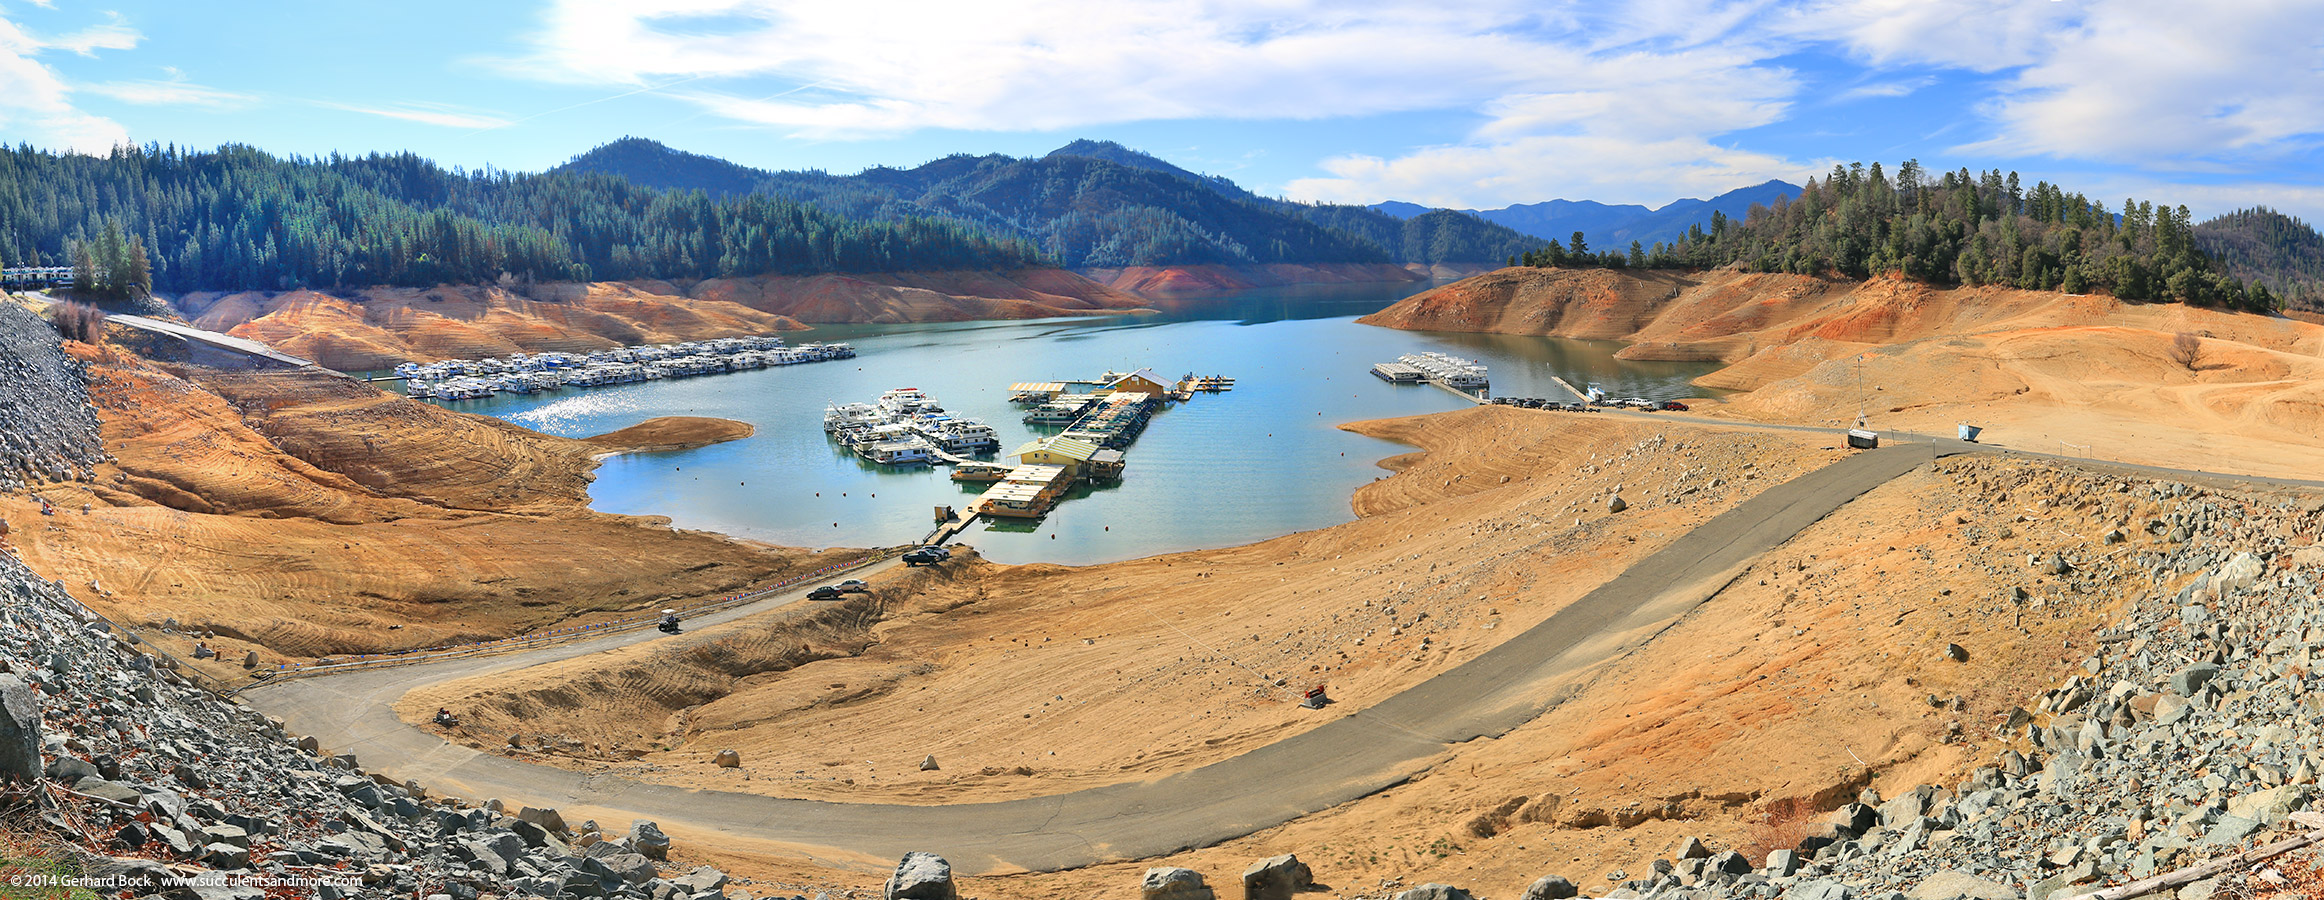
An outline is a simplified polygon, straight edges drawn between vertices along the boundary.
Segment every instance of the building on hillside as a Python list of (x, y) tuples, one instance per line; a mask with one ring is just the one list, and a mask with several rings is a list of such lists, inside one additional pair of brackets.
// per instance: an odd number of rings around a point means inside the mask
[(1021, 465), (1055, 466), (1063, 469), (1069, 478), (1081, 478), (1088, 461), (1100, 451), (1100, 447), (1086, 441), (1060, 436), (1053, 436), (1032, 441), (1018, 448), (1011, 456), (1020, 460)]

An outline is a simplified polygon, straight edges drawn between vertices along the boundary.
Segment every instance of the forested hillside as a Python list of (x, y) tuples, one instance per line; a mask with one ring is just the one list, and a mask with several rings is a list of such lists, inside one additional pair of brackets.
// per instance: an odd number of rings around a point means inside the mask
[(2188, 209), (2126, 199), (2120, 211), (2045, 182), (2023, 189), (2015, 173), (1951, 171), (1933, 177), (1908, 160), (1892, 182), (1878, 164), (1836, 167), (1824, 181), (1809, 180), (1797, 200), (1753, 208), (1742, 223), (1717, 213), (1708, 229), (1697, 227), (1675, 242), (1600, 251), (1555, 244), (1520, 258), (1529, 265), (1702, 268), (1735, 264), (1754, 270), (1862, 278), (1889, 273), (1936, 284), (1996, 284), (2072, 293), (2099, 290), (2130, 300), (2166, 300), (2249, 309), (2273, 309), (2279, 304), (2265, 284), (2244, 281), (2224, 271), (2198, 245)]
[(2262, 207), (2233, 212), (2204, 222), (2194, 228), (2197, 245), (2233, 276), (2264, 285), (2282, 299), (2286, 307), (2324, 313), (2324, 236), (2302, 220)]
[(631, 137), (588, 152), (558, 170), (614, 173), (656, 187), (732, 190), (739, 171), (758, 174), (752, 190), (817, 206), (846, 217), (879, 221), (939, 218), (971, 226), (998, 239), (1015, 238), (1030, 242), (1058, 264), (1073, 268), (1192, 264), (1497, 262), (1542, 245), (1541, 241), (1484, 221), (1450, 222), (1439, 216), (1408, 222), (1365, 207), (1300, 204), (1256, 196), (1223, 178), (1199, 175), (1112, 142), (1076, 141), (1040, 158), (955, 155), (909, 169), (878, 167), (848, 177), (813, 171), (758, 172)]
[(53, 153), (25, 147), (0, 150), (0, 264), (70, 264), (79, 245), (150, 262), (150, 288), (175, 291), (489, 282), (501, 277), (590, 280), (957, 269), (1006, 269), (1042, 264), (1038, 250), (1023, 241), (992, 239), (958, 223), (904, 215), (860, 222), (775, 196), (749, 195), (714, 201), (700, 192), (659, 192), (610, 175), (448, 171), (412, 154), (283, 159), (240, 145), (198, 152), (151, 146), (118, 148), (105, 157)]

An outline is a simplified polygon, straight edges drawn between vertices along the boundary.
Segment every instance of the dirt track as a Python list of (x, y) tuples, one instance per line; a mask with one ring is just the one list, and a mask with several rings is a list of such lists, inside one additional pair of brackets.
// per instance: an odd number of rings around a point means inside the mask
[(1154, 856), (1226, 840), (1364, 796), (1403, 781), (1451, 745), (1507, 732), (1542, 712), (1561, 678), (1616, 656), (1715, 591), (1741, 566), (1866, 491), (1937, 457), (1937, 448), (1923, 443), (1864, 453), (1776, 487), (1715, 518), (1518, 637), (1417, 687), (1313, 730), (1222, 762), (1148, 782), (1111, 786), (1046, 798), (932, 808), (786, 801), (724, 792), (690, 791), (523, 764), (449, 745), (398, 720), (390, 705), (407, 691), (436, 681), (515, 669), (647, 639), (647, 634), (494, 660), (411, 667), (270, 685), (245, 693), (247, 701), (341, 752), (354, 752), (375, 770), (454, 790), (567, 808), (646, 817), (683, 827), (798, 845), (861, 861), (893, 859), (909, 849), (934, 850), (971, 872), (1043, 871)]

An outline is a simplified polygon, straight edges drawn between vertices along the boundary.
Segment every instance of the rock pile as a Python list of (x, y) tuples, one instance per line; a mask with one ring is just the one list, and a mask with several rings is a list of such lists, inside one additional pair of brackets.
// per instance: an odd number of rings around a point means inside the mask
[(98, 419), (89, 401), (84, 366), (62, 352), (57, 333), (38, 315), (16, 304), (0, 302), (0, 490), (20, 490), (40, 483), (94, 478), (94, 466), (104, 459)]
[[(2108, 563), (2146, 570), (2157, 584), (2178, 585), (2129, 598), (2117, 623), (2097, 636), (2098, 647), (2065, 682), (2013, 712), (1998, 728), (2014, 746), (1952, 787), (1923, 785), (1888, 799), (1870, 791), (1813, 823), (1796, 849), (1772, 852), (1758, 865), (1733, 853), (1655, 861), (1651, 876), (1625, 882), (1606, 897), (1868, 898), (2053, 900), (2189, 866), (2234, 851), (2312, 802), (2324, 764), (2324, 671), (2324, 606), (2316, 597), (2324, 576), (2324, 552), (2288, 546), (2294, 534), (2316, 535), (2321, 504), (2207, 493), (2186, 484), (2123, 485), (2120, 492), (2165, 503), (2172, 512), (2141, 524), (2156, 540)], [(2043, 575), (2059, 576), (2072, 568), (2056, 556), (2035, 560)], [(2213, 879), (2183, 890), (2180, 898), (2206, 898), (2223, 883)]]
[[(569, 827), (555, 810), (527, 808), (506, 816), (497, 800), (478, 805), (429, 796), (423, 787), (364, 773), (352, 758), (285, 735), (278, 722), (214, 697), (130, 650), (128, 641), (7, 555), (0, 555), (0, 713), (0, 781), (37, 775), (47, 782), (44, 822), (57, 836), (86, 849), (85, 874), (129, 878), (133, 895), (265, 898), (271, 885), (322, 898), (389, 896), (473, 899), (485, 894), (671, 900), (727, 900), (728, 877), (714, 869), (666, 867), (671, 842), (654, 823), (641, 821), (610, 838), (593, 822)], [(209, 882), (190, 894), (187, 880)]]

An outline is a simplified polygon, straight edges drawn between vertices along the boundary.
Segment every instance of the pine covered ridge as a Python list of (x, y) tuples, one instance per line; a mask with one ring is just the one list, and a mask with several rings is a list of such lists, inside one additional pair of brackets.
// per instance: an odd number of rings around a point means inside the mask
[(148, 145), (117, 148), (105, 157), (0, 147), (0, 265), (59, 265), (90, 257), (148, 261), (141, 285), (156, 290), (278, 290), (302, 287), (405, 286), (490, 282), (503, 277), (575, 281), (961, 269), (1006, 270), (1047, 264), (1039, 250), (1024, 241), (991, 238), (963, 224), (913, 216), (861, 222), (778, 196), (748, 195), (714, 199), (698, 191), (658, 191), (606, 174), (447, 170), (413, 154), (281, 158), (237, 144), (206, 152)]
[(557, 170), (619, 174), (636, 183), (662, 188), (767, 194), (810, 204), (851, 219), (883, 221), (920, 217), (958, 223), (998, 239), (1030, 242), (1057, 265), (1073, 268), (1219, 264), (1416, 263), (1490, 263), (1543, 246), (1544, 241), (1470, 215), (1440, 211), (1406, 221), (1369, 207), (1292, 202), (1253, 194), (1225, 178), (1198, 174), (1113, 142), (1077, 140), (1041, 157), (955, 154), (910, 168), (876, 167), (845, 176), (816, 171), (762, 171), (666, 147), (648, 139), (626, 138), (583, 153)]
[(2324, 236), (2300, 219), (2263, 207), (2253, 207), (2218, 216), (2195, 227), (2197, 245), (2232, 276), (2264, 285), (2281, 298), (2287, 308), (2324, 313)]
[(1741, 223), (1717, 213), (1708, 228), (1694, 227), (1678, 241), (1593, 252), (1576, 233), (1572, 246), (1556, 244), (1511, 260), (1533, 266), (1700, 268), (1735, 266), (1751, 271), (1858, 278), (1893, 274), (1932, 284), (1997, 285), (2072, 293), (2102, 291), (2130, 301), (2167, 301), (2261, 311), (2279, 308), (2279, 299), (2264, 281), (2238, 277), (2205, 252), (2187, 208), (2126, 199), (2119, 211), (2045, 181), (2025, 190), (2016, 174), (1991, 170), (1973, 176), (1966, 168), (1933, 176), (1908, 159), (1891, 181), (1878, 163), (1836, 166), (1824, 180), (1809, 179), (1797, 199), (1753, 207)]

